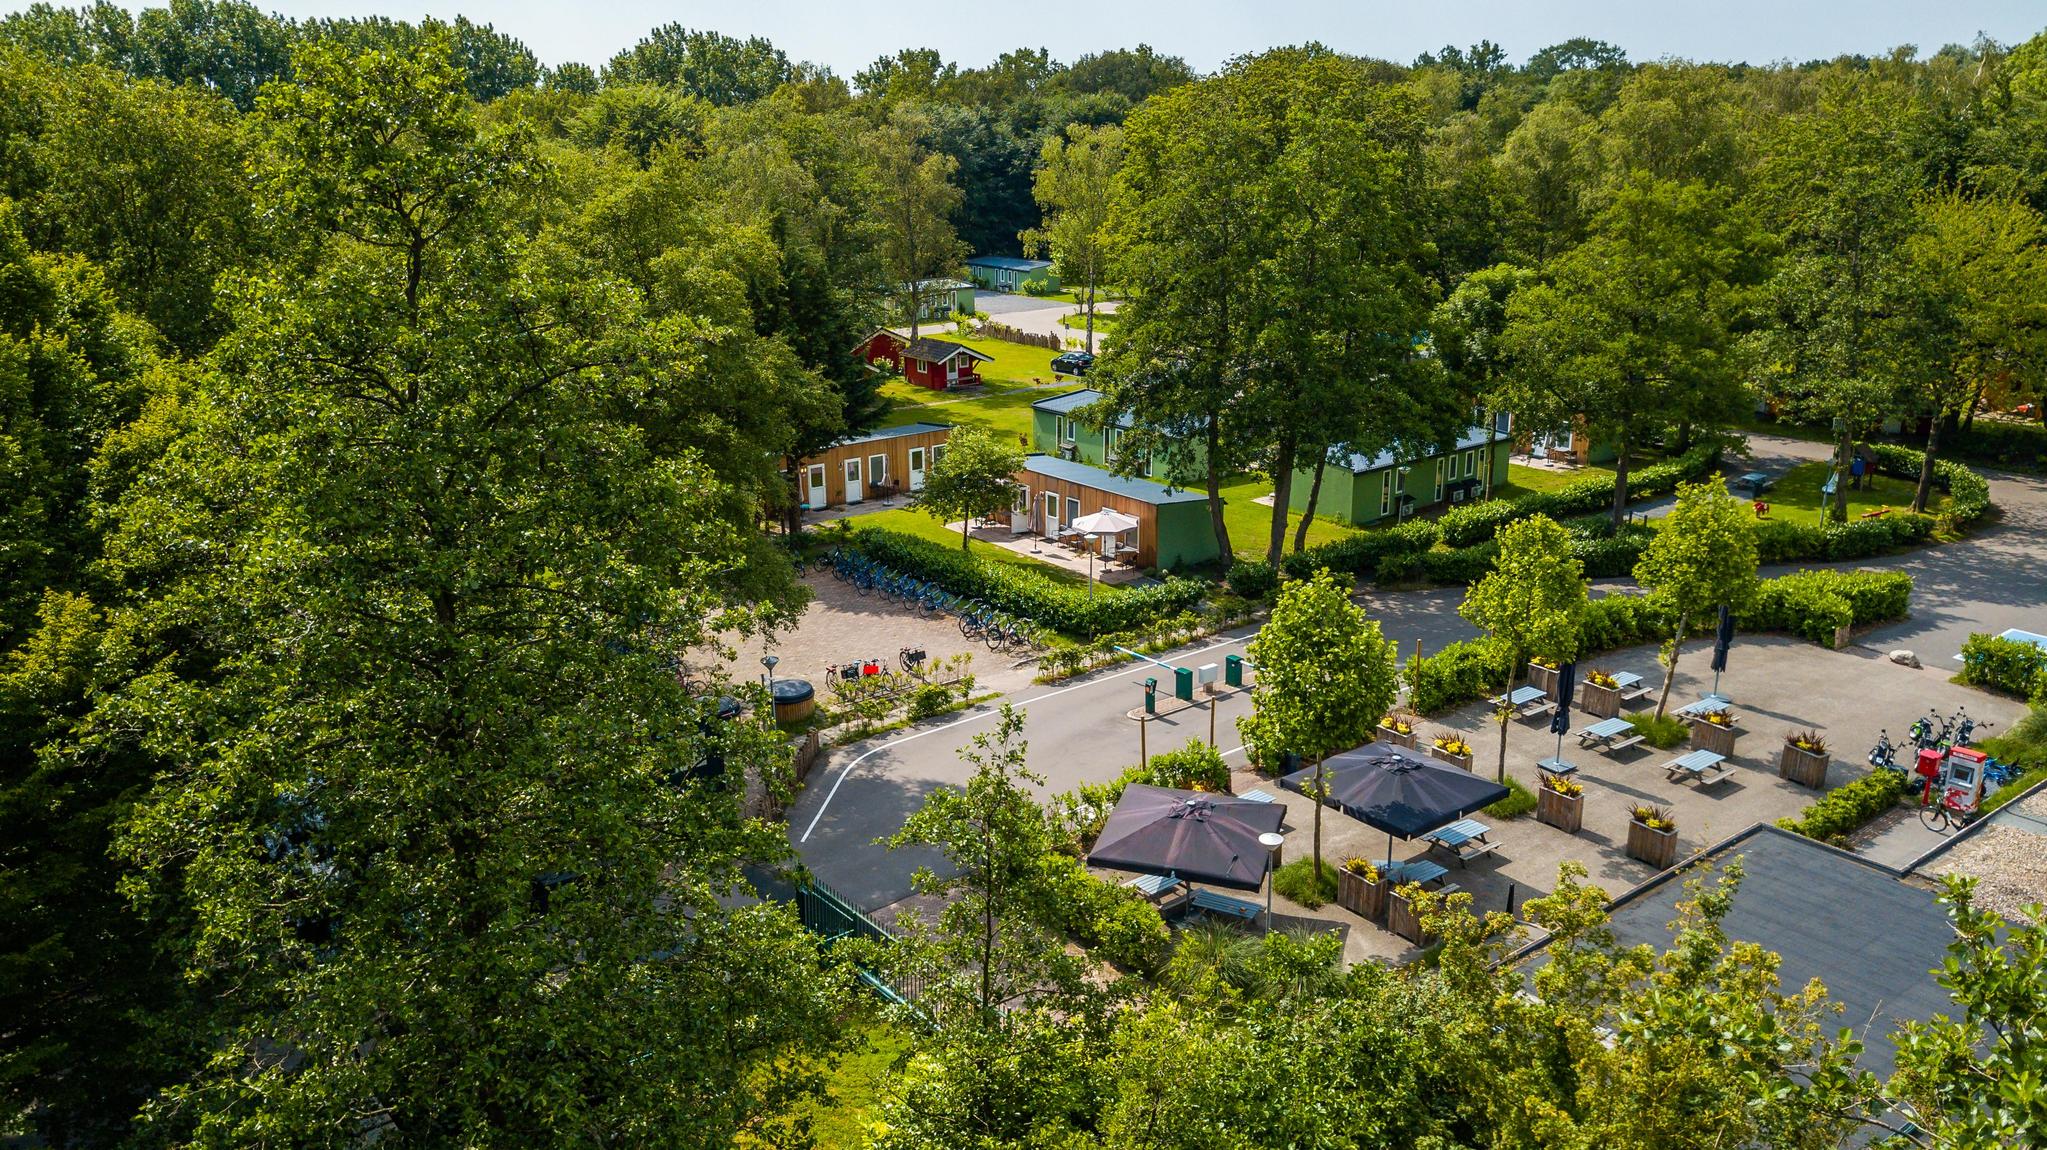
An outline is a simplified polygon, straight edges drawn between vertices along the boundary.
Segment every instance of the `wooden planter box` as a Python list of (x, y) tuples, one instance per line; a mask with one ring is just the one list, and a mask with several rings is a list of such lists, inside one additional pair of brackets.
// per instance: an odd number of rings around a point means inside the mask
[(1600, 718), (1611, 718), (1620, 715), (1622, 701), (1620, 688), (1614, 687), (1603, 687), (1588, 681), (1581, 684), (1579, 690), (1579, 705), (1583, 711)]
[(1734, 755), (1736, 740), (1742, 731), (1736, 726), (1720, 726), (1700, 720), (1690, 720), (1690, 744), (1693, 749), (1712, 751), (1731, 759)]
[(1388, 887), (1383, 877), (1377, 882), (1368, 882), (1362, 877), (1347, 870), (1339, 869), (1337, 876), (1337, 904), (1369, 921), (1382, 921), (1386, 913)]
[(1584, 795), (1573, 796), (1561, 794), (1547, 787), (1537, 787), (1537, 821), (1575, 835), (1582, 827)]
[(1555, 698), (1557, 683), (1558, 671), (1533, 662), (1529, 662), (1527, 666), (1529, 684), (1542, 689), (1550, 698)]
[(1427, 748), (1429, 754), (1438, 761), (1458, 767), (1468, 772), (1472, 770), (1473, 758), (1472, 754), (1453, 754), (1431, 744)]
[(1375, 730), (1375, 737), (1378, 741), (1398, 745), (1411, 750), (1416, 747), (1416, 733), (1412, 731), (1403, 735), (1390, 727), (1382, 725)]
[(1780, 777), (1809, 788), (1824, 789), (1831, 756), (1826, 752), (1813, 753), (1787, 743), (1783, 747), (1778, 770)]
[(1421, 922), (1412, 903), (1395, 890), (1387, 896), (1387, 925), (1392, 932), (1419, 945), (1426, 945), (1429, 940), (1425, 938)]
[(1675, 861), (1677, 842), (1676, 830), (1662, 831), (1654, 830), (1638, 820), (1631, 819), (1628, 828), (1627, 852), (1629, 856), (1661, 870), (1669, 868)]

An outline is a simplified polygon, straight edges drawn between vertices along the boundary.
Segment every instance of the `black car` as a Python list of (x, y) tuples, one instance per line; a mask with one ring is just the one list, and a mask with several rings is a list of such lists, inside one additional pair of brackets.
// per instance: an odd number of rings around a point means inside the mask
[(1051, 360), (1050, 366), (1055, 373), (1085, 376), (1095, 360), (1093, 354), (1081, 351), (1070, 351), (1055, 357)]

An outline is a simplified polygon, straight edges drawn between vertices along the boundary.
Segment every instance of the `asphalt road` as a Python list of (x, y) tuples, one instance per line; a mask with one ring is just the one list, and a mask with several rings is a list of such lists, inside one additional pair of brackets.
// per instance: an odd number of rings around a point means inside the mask
[[(937, 862), (927, 851), (889, 851), (874, 840), (893, 833), (935, 787), (961, 785), (971, 773), (958, 752), (993, 725), (999, 701), (975, 708), (944, 726), (917, 729), (838, 749), (816, 769), (789, 815), (791, 838), (810, 870), (860, 905), (874, 909), (907, 896), (914, 869)], [(1905, 570), (1917, 579), (1912, 618), (1863, 635), (1861, 645), (1881, 650), (1911, 647), (1928, 666), (1944, 667), (1972, 631), (2047, 630), (2047, 482), (2032, 476), (1991, 474), (1991, 490), (2002, 515), (1964, 543), (1836, 566)], [(1064, 685), (1028, 687), (1005, 698), (1025, 712), (1030, 768), (1045, 776), (1045, 795), (1112, 778), (1138, 759), (1138, 728), (1125, 712), (1141, 703), (1140, 682), (1153, 668), (1126, 664)], [(1358, 599), (1407, 658), (1419, 640), (1425, 653), (1478, 633), (1456, 614), (1461, 587), (1402, 592), (1362, 591)], [(1208, 735), (1208, 712), (1200, 708), (1153, 721), (1147, 733), (1148, 749), (1156, 753)], [(1750, 445), (1756, 464), (1766, 470), (1828, 454), (1825, 445), (1754, 435)], [(1241, 652), (1249, 631), (1161, 657), (1171, 663), (1193, 665)], [(1248, 693), (1237, 693), (1216, 703), (1216, 743), (1225, 750), (1239, 747), (1233, 720), (1249, 711)], [(1631, 580), (1596, 582), (1595, 594), (1634, 590)]]

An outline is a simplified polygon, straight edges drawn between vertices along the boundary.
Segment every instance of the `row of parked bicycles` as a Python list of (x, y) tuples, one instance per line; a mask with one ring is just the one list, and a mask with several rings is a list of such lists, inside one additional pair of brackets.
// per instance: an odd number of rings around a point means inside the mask
[[(1929, 829), (1942, 832), (1965, 825), (1979, 814), (1982, 794), (2013, 782), (2021, 772), (2013, 765), (1967, 746), (1980, 724), (1961, 708), (1947, 717), (1931, 710), (1912, 724), (1907, 733), (1910, 743), (1902, 747), (1891, 742), (1885, 729), (1867, 758), (1872, 766), (1920, 776), (1920, 821)], [(1906, 763), (1897, 761), (1900, 749), (1910, 752)]]
[(836, 578), (853, 586), (862, 597), (877, 595), (894, 600), (928, 618), (944, 614), (956, 616), (961, 633), (970, 640), (983, 642), (993, 651), (1040, 651), (1046, 646), (1042, 630), (1030, 620), (1000, 611), (981, 600), (948, 591), (932, 582), (901, 573), (863, 554), (842, 548), (832, 550), (821, 563)]

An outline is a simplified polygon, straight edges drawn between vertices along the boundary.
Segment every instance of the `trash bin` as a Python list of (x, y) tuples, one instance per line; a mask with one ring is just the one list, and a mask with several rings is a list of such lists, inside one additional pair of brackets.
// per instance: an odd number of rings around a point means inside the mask
[(1174, 671), (1175, 679), (1174, 694), (1179, 700), (1192, 702), (1193, 698), (1194, 674), (1192, 668), (1176, 667)]
[(1242, 672), (1243, 662), (1242, 657), (1237, 655), (1230, 655), (1225, 658), (1224, 664), (1225, 680), (1226, 685), (1235, 688), (1243, 687), (1243, 676)]

